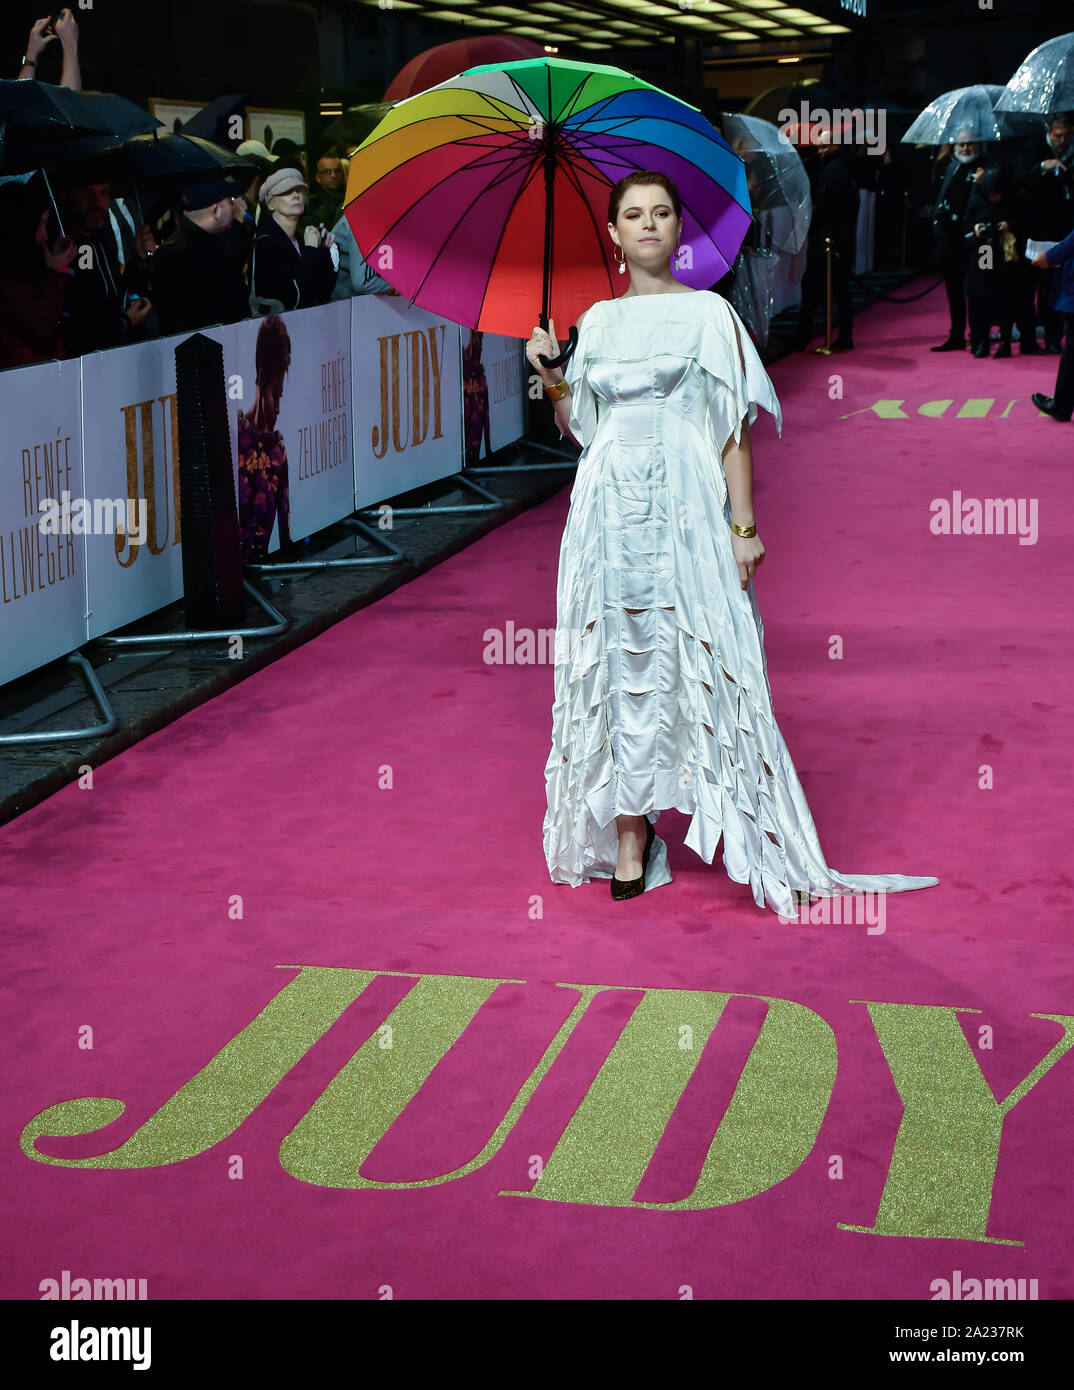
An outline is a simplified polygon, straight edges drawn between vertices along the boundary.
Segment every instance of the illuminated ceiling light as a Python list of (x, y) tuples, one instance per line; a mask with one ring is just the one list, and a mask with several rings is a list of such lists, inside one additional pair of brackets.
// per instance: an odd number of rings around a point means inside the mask
[(503, 21), (492, 20), (471, 14), (466, 14), (448, 10), (424, 11), (424, 17), (465, 24), (471, 26), (491, 28), (504, 28)]

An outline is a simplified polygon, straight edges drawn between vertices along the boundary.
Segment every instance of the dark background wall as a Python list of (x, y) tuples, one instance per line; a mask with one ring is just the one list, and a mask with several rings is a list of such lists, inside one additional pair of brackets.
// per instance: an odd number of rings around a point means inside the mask
[[(320, 103), (334, 99), (352, 103), (377, 100), (400, 67), (423, 48), (461, 36), (457, 27), (341, 0), (231, 0), (94, 0), (93, 10), (77, 11), (85, 88), (118, 91), (143, 105), (152, 97), (207, 101), (225, 92), (248, 91), (250, 104), (303, 109), (312, 138), (320, 131)], [(843, 89), (852, 103), (881, 100), (917, 110), (942, 90), (979, 81), (1005, 82), (1029, 49), (1074, 25), (1074, 8), (1064, 0), (996, 0), (995, 10), (980, 10), (975, 0), (937, 0), (917, 5), (869, 0), (866, 21), (843, 17), (854, 33), (836, 40), (821, 78)], [(701, 89), (699, 53), (681, 43), (660, 54), (628, 49), (593, 61), (622, 61), (646, 77), (714, 113), (734, 83), (709, 69)], [(40, 0), (4, 0), (0, 8), (0, 74), (15, 76), (31, 23), (45, 9)], [(61, 57), (54, 43), (42, 61), (41, 78), (58, 81)], [(838, 0), (813, 6), (839, 18)], [(745, 100), (727, 100), (727, 109), (739, 108)]]

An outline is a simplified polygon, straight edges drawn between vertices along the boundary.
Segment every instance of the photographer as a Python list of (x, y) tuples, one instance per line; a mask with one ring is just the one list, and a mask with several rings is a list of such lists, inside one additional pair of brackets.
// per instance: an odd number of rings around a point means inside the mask
[(254, 242), (251, 266), (251, 288), (253, 299), (269, 305), (269, 311), (294, 309), (328, 302), (334, 288), (337, 253), (333, 258), (334, 236), (324, 226), (304, 228), (301, 244), (297, 235), (298, 224), (305, 210), (307, 186), (300, 172), (292, 167), (273, 172), (265, 181), (260, 192), (261, 203), (270, 215), (261, 219)]
[(989, 357), (991, 325), (999, 326), (1001, 341), (995, 357), (1011, 357), (1011, 328), (1016, 318), (1021, 332), (1021, 353), (1039, 352), (1034, 340), (1029, 271), (1025, 256), (1025, 228), (1018, 225), (1020, 209), (1011, 196), (1006, 169), (992, 165), (985, 169), (969, 198), (963, 224), (965, 239), (969, 250), (965, 282), (969, 303), (969, 327), (974, 358)]
[[(1061, 242), (1074, 226), (1074, 112), (1055, 113), (1050, 119), (1047, 132), (1031, 139), (1023, 148), (1018, 164), (1019, 193), (1026, 203), (1026, 231), (1031, 238), (1047, 242)], [(1044, 328), (1047, 352), (1057, 354), (1062, 351), (1063, 317), (1051, 304), (1055, 272), (1050, 266), (1035, 265), (1032, 271), (1032, 292), (1036, 299), (1036, 318)]]
[(63, 53), (62, 70), (59, 85), (79, 92), (82, 86), (78, 53), (78, 27), (71, 10), (65, 7), (58, 14), (37, 20), (32, 27), (27, 42), (25, 53), (18, 77), (39, 80), (38, 61), (46, 46), (55, 39), (59, 40)]
[(944, 279), (950, 314), (950, 329), (946, 340), (930, 350), (940, 352), (964, 349), (967, 322), (967, 309), (964, 282), (969, 247), (964, 238), (962, 224), (970, 196), (975, 187), (975, 172), (981, 157), (980, 145), (970, 137), (971, 132), (963, 130), (954, 146), (935, 201), (933, 216), (933, 245), (936, 264)]

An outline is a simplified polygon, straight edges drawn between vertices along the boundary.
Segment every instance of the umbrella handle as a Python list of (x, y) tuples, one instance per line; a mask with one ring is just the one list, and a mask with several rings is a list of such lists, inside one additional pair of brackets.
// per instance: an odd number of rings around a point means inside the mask
[(557, 357), (551, 359), (542, 353), (538, 353), (538, 359), (543, 367), (550, 368), (562, 366), (572, 357), (578, 342), (578, 330), (576, 325), (572, 325), (569, 330), (567, 344)]

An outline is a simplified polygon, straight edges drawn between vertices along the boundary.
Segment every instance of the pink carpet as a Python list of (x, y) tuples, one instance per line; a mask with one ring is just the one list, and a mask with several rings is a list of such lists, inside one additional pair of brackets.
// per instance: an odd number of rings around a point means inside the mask
[[(72, 785), (0, 832), (6, 1023), (3, 1296), (36, 1299), (45, 1279), (145, 1278), (150, 1299), (316, 1298), (561, 1299), (791, 1298), (932, 1299), (940, 1280), (1037, 1279), (1040, 1300), (1072, 1297), (1074, 1078), (1069, 785), (1074, 429), (1037, 414), (1029, 394), (1052, 389), (1057, 359), (930, 355), (947, 330), (940, 289), (916, 305), (877, 305), (855, 324), (856, 352), (828, 359), (798, 354), (771, 371), (787, 422), (780, 442), (767, 415), (754, 430), (757, 517), (768, 555), (757, 580), (776, 709), (831, 864), (843, 872), (936, 874), (940, 886), (887, 898), (883, 933), (853, 924), (784, 923), (680, 843), (686, 817), (665, 813), (674, 884), (619, 905), (600, 882), (576, 889), (549, 883), (540, 840), (553, 682), (549, 665), (485, 663), (487, 630), (553, 628), (557, 555), (569, 489), (95, 771), (92, 790)], [(954, 494), (1036, 499), (1039, 535), (933, 535), (929, 506)], [(88, 1097), (114, 1103), (44, 1110)]]

